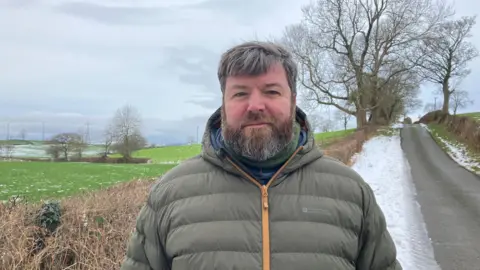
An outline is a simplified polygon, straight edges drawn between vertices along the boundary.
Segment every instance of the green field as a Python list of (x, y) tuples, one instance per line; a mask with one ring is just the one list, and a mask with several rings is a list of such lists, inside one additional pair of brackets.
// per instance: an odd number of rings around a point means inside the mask
[(12, 140), (0, 140), (0, 145), (43, 145), (44, 143), (43, 141), (37, 140), (21, 140), (16, 139)]
[[(0, 162), (0, 202), (16, 195), (25, 196), (30, 201), (36, 201), (40, 199), (59, 198), (76, 194), (85, 191), (93, 190), (113, 185), (120, 182), (130, 181), (136, 179), (149, 178), (159, 176), (183, 160), (199, 154), (201, 150), (201, 144), (160, 147), (143, 149), (135, 152), (133, 156), (138, 157), (151, 158), (152, 164), (112, 164), (43, 162)], [(338, 131), (316, 134), (315, 139), (323, 146), (334, 140), (350, 134), (355, 130)], [(24, 140), (22, 145), (26, 145)]]
[(316, 143), (321, 145), (323, 147), (327, 146), (336, 140), (344, 137), (354, 133), (356, 129), (349, 129), (345, 130), (341, 130), (329, 132), (319, 133), (315, 134), (315, 139)]
[(459, 114), (459, 116), (465, 116), (470, 117), (478, 121), (480, 121), (480, 112), (475, 112), (471, 113)]
[[(177, 163), (181, 161), (199, 154), (201, 150), (201, 144), (191, 144), (193, 145), (171, 146), (161, 147), (142, 149), (134, 153), (133, 156), (134, 157), (150, 158), (153, 163)], [(118, 156), (117, 154), (113, 156)]]
[(83, 163), (64, 163), (42, 162), (0, 162), (0, 201), (5, 200), (15, 195), (25, 195), (29, 201), (35, 201), (40, 199), (64, 197), (78, 193), (84, 190), (93, 190), (118, 183), (143, 178), (149, 178), (159, 176), (174, 166), (173, 165), (151, 164), (105, 164)]

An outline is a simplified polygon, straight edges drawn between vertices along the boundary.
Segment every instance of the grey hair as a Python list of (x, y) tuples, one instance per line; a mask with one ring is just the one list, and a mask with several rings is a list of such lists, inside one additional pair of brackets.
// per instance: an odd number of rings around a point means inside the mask
[(231, 48), (222, 54), (218, 69), (218, 77), (222, 92), (225, 92), (226, 79), (230, 76), (248, 75), (253, 76), (260, 75), (266, 73), (271, 66), (277, 63), (281, 64), (285, 70), (289, 86), (293, 94), (296, 94), (297, 70), (297, 66), (290, 52), (279, 44), (269, 42), (251, 41), (243, 43)]

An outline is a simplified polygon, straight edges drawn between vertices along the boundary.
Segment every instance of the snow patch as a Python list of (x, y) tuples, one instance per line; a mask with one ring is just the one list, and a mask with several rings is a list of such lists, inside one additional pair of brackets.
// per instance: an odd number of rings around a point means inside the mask
[(178, 161), (162, 161), (154, 162), (157, 164), (168, 165), (172, 165), (181, 163), (181, 160), (176, 160)]
[(400, 137), (396, 135), (394, 136), (381, 136), (375, 137), (365, 142), (362, 151), (355, 156), (355, 162), (352, 168), (360, 174), (368, 184), (372, 187), (377, 201), (385, 215), (388, 229), (396, 245), (398, 259), (404, 269), (415, 269), (436, 270), (440, 269), (434, 258), (433, 250), (419, 206), (415, 199), (416, 192), (411, 177), (410, 168), (409, 164), (404, 155), (400, 142)]
[(471, 157), (470, 157), (469, 153), (467, 149), (461, 142), (453, 143), (447, 140), (436, 134), (430, 129), (425, 124), (424, 128), (431, 134), (445, 145), (447, 149), (447, 154), (456, 162), (461, 166), (474, 173), (480, 174), (480, 171), (477, 172), (478, 168), (480, 168), (480, 163)]

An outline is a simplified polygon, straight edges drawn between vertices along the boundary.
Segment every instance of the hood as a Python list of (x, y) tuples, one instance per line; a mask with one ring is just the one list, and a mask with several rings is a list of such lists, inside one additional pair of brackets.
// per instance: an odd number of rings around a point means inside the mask
[[(207, 122), (204, 134), (202, 140), (202, 146), (201, 155), (203, 159), (229, 172), (238, 175), (242, 174), (231, 164), (225, 159), (227, 153), (223, 147), (215, 142), (214, 136), (219, 136), (218, 130), (221, 126), (221, 106), (211, 115)], [(300, 125), (305, 136), (304, 140), (303, 148), (290, 162), (283, 172), (285, 174), (292, 172), (322, 157), (324, 153), (315, 145), (314, 134), (311, 130), (311, 127), (304, 112), (297, 106), (296, 109), (296, 120)]]

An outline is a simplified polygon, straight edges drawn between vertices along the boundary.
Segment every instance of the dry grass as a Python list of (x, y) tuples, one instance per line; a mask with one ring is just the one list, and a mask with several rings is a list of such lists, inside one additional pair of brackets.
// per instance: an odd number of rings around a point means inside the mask
[(351, 166), (352, 160), (353, 155), (361, 151), (364, 142), (373, 136), (377, 130), (377, 127), (366, 127), (365, 129), (357, 130), (352, 134), (328, 146), (327, 148), (323, 149), (325, 155), (335, 158), (339, 160), (349, 166)]
[[(30, 224), (28, 217), (32, 210), (38, 209), (40, 205), (31, 205), (21, 204), (4, 206), (0, 204), (0, 269), (38, 270), (77, 269), (96, 269), (101, 270), (118, 269), (125, 255), (126, 244), (135, 225), (136, 217), (146, 198), (149, 188), (153, 182), (145, 180), (128, 182), (99, 191), (60, 201), (62, 209), (62, 224), (58, 229), (55, 236), (48, 236), (48, 231)], [(40, 250), (35, 252), (35, 248), (45, 246)]]

